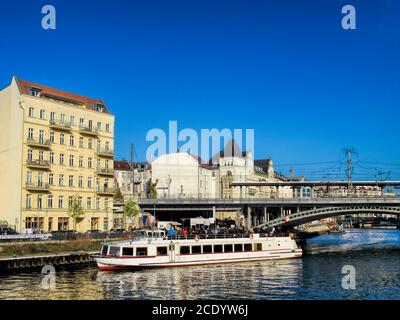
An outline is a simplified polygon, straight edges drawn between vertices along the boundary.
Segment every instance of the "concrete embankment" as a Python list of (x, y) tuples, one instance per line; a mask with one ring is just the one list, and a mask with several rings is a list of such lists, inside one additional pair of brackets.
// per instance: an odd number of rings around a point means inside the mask
[(0, 273), (33, 269), (38, 269), (46, 265), (60, 266), (69, 265), (81, 265), (94, 263), (91, 255), (99, 251), (101, 246), (101, 240), (75, 240), (73, 241), (56, 241), (34, 242), (4, 243), (0, 244)]
[(23, 271), (42, 268), (43, 266), (50, 265), (54, 266), (77, 265), (90, 264), (94, 262), (91, 256), (94, 252), (75, 252), (73, 253), (54, 254), (48, 255), (28, 256), (12, 258), (0, 258), (0, 273), (12, 272), (17, 271)]

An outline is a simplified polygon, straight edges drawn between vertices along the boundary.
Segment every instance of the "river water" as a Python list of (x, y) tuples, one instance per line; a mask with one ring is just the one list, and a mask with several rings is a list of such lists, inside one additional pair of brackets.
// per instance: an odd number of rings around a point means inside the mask
[[(0, 275), (0, 299), (174, 299), (346, 299), (400, 299), (400, 230), (370, 230), (354, 229), (343, 235), (325, 235), (309, 239), (302, 258), (251, 263), (186, 267), (128, 272), (100, 272), (94, 267), (88, 267), (73, 269), (56, 270), (55, 289), (43, 289), (41, 283), (44, 275), (39, 272), (7, 275)], [(356, 290), (342, 288), (342, 268), (346, 265), (354, 266), (356, 273), (355, 280)]]

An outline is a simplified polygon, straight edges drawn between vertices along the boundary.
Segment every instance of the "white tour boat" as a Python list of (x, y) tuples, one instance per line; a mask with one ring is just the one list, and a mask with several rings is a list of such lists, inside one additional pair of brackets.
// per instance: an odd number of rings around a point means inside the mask
[(164, 231), (158, 230), (136, 230), (133, 238), (127, 241), (123, 241), (104, 243), (100, 253), (93, 256), (100, 270), (113, 270), (187, 266), (226, 263), (255, 261), (275, 259), (294, 258), (302, 256), (302, 249), (298, 247), (296, 241), (287, 236), (269, 236), (265, 234), (235, 235), (208, 235), (167, 237)]

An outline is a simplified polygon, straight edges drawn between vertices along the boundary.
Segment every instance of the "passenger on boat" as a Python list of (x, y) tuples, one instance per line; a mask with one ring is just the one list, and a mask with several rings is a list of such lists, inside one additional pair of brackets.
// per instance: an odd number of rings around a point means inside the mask
[(175, 231), (172, 226), (171, 226), (168, 232), (168, 234), (171, 238), (172, 237), (175, 235)]

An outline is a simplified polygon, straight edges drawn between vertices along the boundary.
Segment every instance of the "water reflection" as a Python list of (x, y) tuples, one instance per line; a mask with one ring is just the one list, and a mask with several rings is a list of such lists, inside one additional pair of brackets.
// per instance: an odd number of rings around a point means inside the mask
[(125, 299), (223, 299), (228, 297), (232, 299), (255, 298), (261, 298), (265, 292), (271, 293), (276, 292), (280, 295), (291, 295), (299, 284), (298, 282), (301, 278), (302, 266), (302, 259), (284, 260), (224, 265), (198, 266), (180, 268), (171, 268), (133, 272), (97, 272), (97, 282), (103, 287), (105, 292), (118, 292), (118, 297)]
[[(278, 260), (261, 262), (159, 269), (130, 272), (100, 272), (94, 267), (57, 270), (56, 290), (43, 290), (40, 285), (43, 275), (39, 272), (8, 275), (0, 275), (0, 299), (170, 299), (342, 299), (400, 299), (400, 230), (355, 230), (343, 235), (326, 235), (310, 240), (306, 246), (304, 255), (301, 259)], [(357, 283), (356, 290), (343, 290), (341, 286), (342, 275), (341, 270), (344, 265), (354, 265), (357, 272)]]

